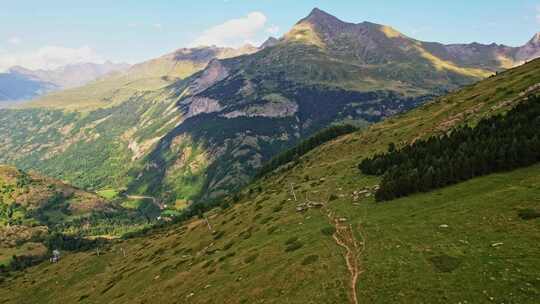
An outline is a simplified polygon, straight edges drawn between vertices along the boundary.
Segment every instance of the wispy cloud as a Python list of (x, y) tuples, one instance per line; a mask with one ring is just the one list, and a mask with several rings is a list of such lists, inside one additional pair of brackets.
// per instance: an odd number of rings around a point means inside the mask
[(279, 26), (275, 25), (272, 25), (266, 29), (266, 32), (271, 35), (276, 35), (278, 34), (280, 30)]
[(210, 28), (204, 31), (201, 36), (191, 43), (190, 46), (209, 46), (213, 45), (224, 46), (231, 46), (236, 47), (255, 40), (261, 40), (259, 36), (263, 35), (266, 30), (266, 25), (268, 18), (261, 12), (251, 12), (246, 16), (239, 18), (229, 20), (223, 23)]
[(6, 52), (0, 53), (0, 71), (4, 71), (14, 66), (22, 66), (31, 69), (53, 69), (70, 64), (87, 62), (102, 63), (104, 62), (103, 58), (96, 53), (92, 48), (85, 46), (78, 48), (69, 48), (58, 46), (45, 46), (33, 51), (25, 53), (15, 52)]
[(23, 40), (19, 37), (15, 36), (8, 38), (8, 43), (14, 45), (19, 45), (22, 41)]
[(536, 19), (537, 23), (539, 23), (540, 25), (540, 3), (538, 6), (537, 4), (536, 11)]
[(155, 23), (157, 24), (153, 24), (153, 27), (158, 30), (162, 30), (163, 29), (163, 25), (159, 23)]

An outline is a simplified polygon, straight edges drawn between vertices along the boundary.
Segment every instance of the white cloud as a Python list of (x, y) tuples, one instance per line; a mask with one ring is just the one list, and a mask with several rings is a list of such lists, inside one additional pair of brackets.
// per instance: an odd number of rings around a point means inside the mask
[(104, 61), (94, 50), (87, 46), (85, 46), (78, 48), (69, 48), (57, 46), (46, 46), (34, 51), (25, 53), (17, 52), (4, 52), (0, 54), (0, 71), (4, 71), (16, 65), (31, 69), (53, 69), (70, 64), (88, 62), (103, 63)]
[(8, 39), (8, 43), (12, 44), (13, 45), (19, 45), (22, 41), (23, 40), (19, 37), (16, 36), (12, 37)]
[(539, 4), (536, 8), (536, 19), (539, 24), (540, 24), (540, 6)]
[(208, 29), (203, 32), (204, 33), (189, 45), (192, 46), (209, 46), (213, 45), (238, 47), (250, 41), (258, 40), (262, 40), (265, 38), (258, 37), (264, 32), (267, 21), (267, 17), (262, 12), (250, 12), (247, 16), (229, 20), (221, 24)]
[(271, 35), (276, 35), (278, 34), (280, 29), (279, 26), (275, 25), (272, 25), (266, 29), (266, 32)]
[(158, 30), (162, 30), (163, 28), (162, 24), (158, 23), (154, 24), (153, 23), (153, 27)]

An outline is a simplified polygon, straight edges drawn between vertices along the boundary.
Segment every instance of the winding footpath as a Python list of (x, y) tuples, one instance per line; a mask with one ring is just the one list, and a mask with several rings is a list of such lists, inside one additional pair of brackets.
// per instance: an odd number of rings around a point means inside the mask
[[(362, 273), (360, 260), (359, 258), (365, 249), (366, 245), (366, 241), (365, 236), (361, 234), (362, 240), (360, 243), (361, 247), (355, 237), (352, 224), (347, 224), (347, 219), (338, 217), (335, 214), (328, 206), (330, 198), (330, 194), (326, 202), (322, 203), (323, 207), (321, 211), (326, 214), (331, 224), (333, 224), (336, 229), (332, 236), (337, 245), (345, 249), (345, 253), (344, 257), (346, 262), (347, 268), (350, 274), (350, 304), (359, 304), (356, 287), (360, 274)], [(290, 189), (295, 201), (297, 201), (297, 197), (295, 193), (293, 184), (291, 182)], [(306, 192), (306, 200), (309, 204), (310, 201)]]
[(151, 200), (153, 204), (157, 206), (161, 211), (162, 209), (163, 211), (164, 207), (155, 197), (148, 196), (130, 195), (126, 195), (126, 198), (134, 200), (145, 200), (143, 199)]
[(352, 224), (347, 224), (347, 219), (338, 217), (327, 206), (328, 202), (327, 202), (324, 209), (327, 216), (336, 229), (332, 236), (337, 245), (345, 249), (345, 253), (344, 257), (346, 262), (347, 268), (350, 274), (350, 304), (359, 304), (358, 299), (356, 286), (360, 275), (363, 271), (361, 269), (361, 265), (359, 257), (363, 252), (365, 248), (365, 237), (359, 244), (355, 237)]
[(333, 238), (338, 245), (342, 247), (346, 250), (345, 258), (348, 270), (350, 274), (351, 303), (358, 304), (358, 300), (356, 288), (358, 279), (361, 272), (361, 266), (359, 261), (358, 256), (360, 252), (358, 244), (354, 236), (352, 225), (343, 223), (339, 219), (335, 218), (333, 219), (336, 230), (337, 231), (333, 234)]

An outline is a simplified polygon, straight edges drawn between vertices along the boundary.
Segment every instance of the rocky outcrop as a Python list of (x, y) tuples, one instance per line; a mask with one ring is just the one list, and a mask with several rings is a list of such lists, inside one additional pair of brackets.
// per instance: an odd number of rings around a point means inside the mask
[(184, 116), (185, 119), (187, 119), (202, 113), (206, 113), (219, 112), (222, 108), (217, 100), (209, 98), (201, 97), (189, 97), (184, 102), (188, 105), (186, 114)]
[(525, 45), (519, 48), (519, 49), (516, 54), (516, 59), (523, 62), (526, 61), (540, 57), (540, 32), (535, 34), (531, 40)]

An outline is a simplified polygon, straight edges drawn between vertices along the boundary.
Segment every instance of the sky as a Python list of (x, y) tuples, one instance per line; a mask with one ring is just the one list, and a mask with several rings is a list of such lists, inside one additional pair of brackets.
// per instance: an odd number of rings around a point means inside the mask
[(0, 72), (15, 64), (34, 69), (46, 69), (79, 62), (103, 62), (107, 60), (118, 62), (137, 63), (165, 54), (179, 48), (203, 45), (240, 46), (246, 43), (259, 44), (270, 36), (280, 37), (315, 7), (322, 9), (345, 21), (357, 23), (365, 21), (388, 25), (411, 37), (421, 40), (448, 43), (496, 43), (517, 46), (525, 44), (535, 33), (540, 31), (540, 0), (462, 0), (444, 1), (422, 0), (193, 0), (95, 0), (88, 1), (65, 0), (0, 0)]

